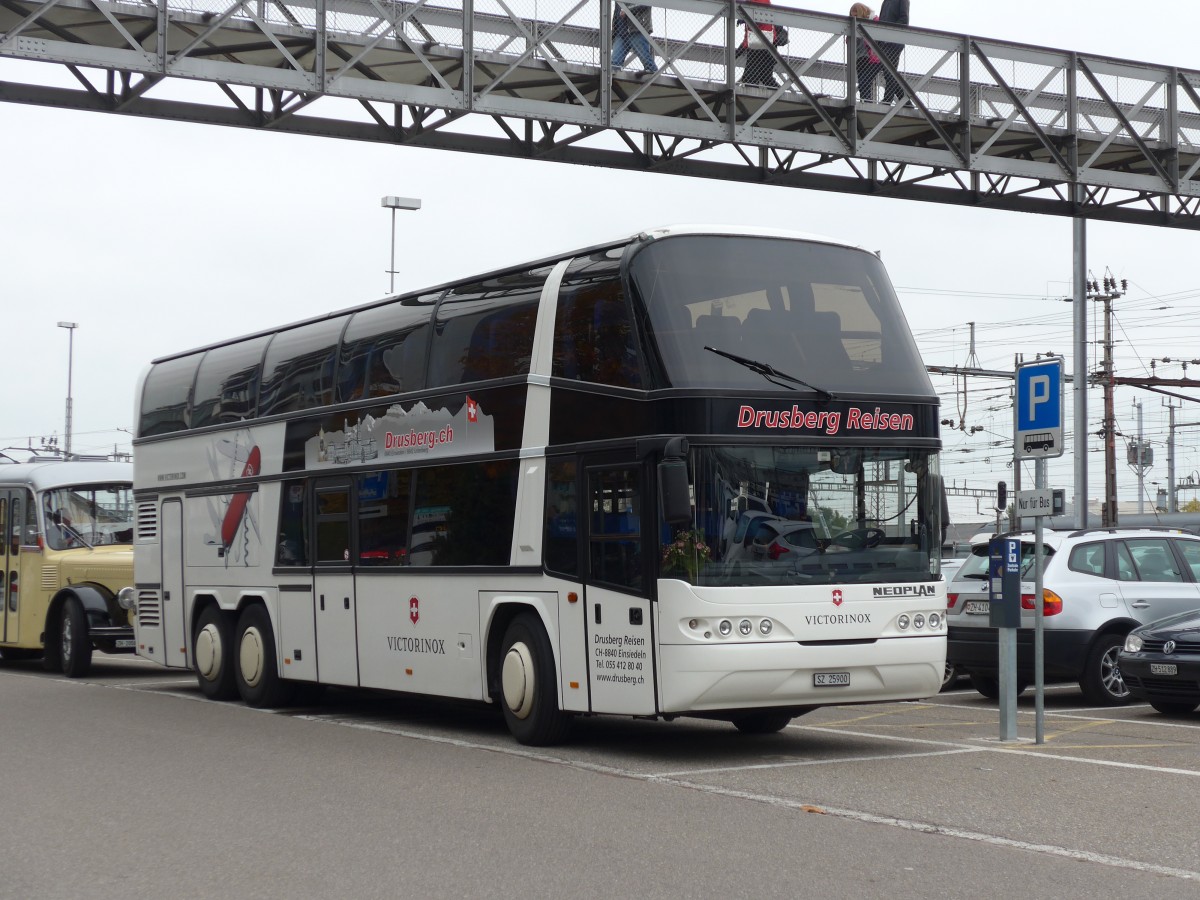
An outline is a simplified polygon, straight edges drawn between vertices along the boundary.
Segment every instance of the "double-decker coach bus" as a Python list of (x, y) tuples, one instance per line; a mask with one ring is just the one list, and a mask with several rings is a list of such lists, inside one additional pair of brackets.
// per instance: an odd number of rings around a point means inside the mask
[(938, 402), (883, 266), (874, 254), (838, 242), (764, 230), (672, 227), (158, 359), (141, 380), (135, 456), (137, 653), (170, 667), (193, 667), (204, 694), (264, 707), (285, 704), (300, 684), (340, 685), (470, 699), (497, 704), (517, 741), (538, 745), (560, 740), (574, 715), (700, 716), (730, 721), (742, 732), (772, 732), (821, 705), (923, 698), (939, 692), (945, 662), (945, 590), (939, 574)]

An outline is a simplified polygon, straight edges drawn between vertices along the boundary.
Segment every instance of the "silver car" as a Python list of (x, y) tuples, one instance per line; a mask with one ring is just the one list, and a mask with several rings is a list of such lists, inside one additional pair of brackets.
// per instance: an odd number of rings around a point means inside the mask
[[(1200, 608), (1200, 536), (1165, 528), (1111, 528), (1045, 533), (1043, 574), (1045, 678), (1049, 681), (1077, 681), (1086, 699), (1096, 705), (1121, 705), (1132, 697), (1121, 675), (1118, 655), (1128, 633), (1138, 626), (1174, 614)], [(948, 663), (969, 675), (973, 687), (986, 697), (998, 697), (998, 630), (989, 626), (988, 544), (978, 543), (948, 586)], [(1017, 662), (1018, 692), (1033, 682), (1034, 584), (1034, 536), (1021, 533), (1022, 549), (1021, 625), (1017, 633)]]

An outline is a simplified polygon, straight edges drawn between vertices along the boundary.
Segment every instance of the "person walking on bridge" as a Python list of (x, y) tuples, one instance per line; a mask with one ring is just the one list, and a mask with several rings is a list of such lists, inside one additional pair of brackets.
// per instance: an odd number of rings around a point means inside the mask
[(651, 6), (640, 4), (627, 4), (615, 2), (612, 26), (612, 44), (613, 50), (611, 63), (614, 70), (622, 68), (630, 53), (635, 53), (641, 61), (646, 73), (655, 73), (657, 68), (647, 35), (653, 31)]
[[(909, 0), (883, 0), (879, 16), (879, 23), (909, 26)], [(884, 81), (885, 85), (883, 103), (888, 104), (901, 101), (905, 94), (900, 84), (890, 71), (885, 71)], [(888, 42), (881, 44), (882, 55), (892, 66), (898, 68), (900, 56), (905, 45), (901, 43)]]

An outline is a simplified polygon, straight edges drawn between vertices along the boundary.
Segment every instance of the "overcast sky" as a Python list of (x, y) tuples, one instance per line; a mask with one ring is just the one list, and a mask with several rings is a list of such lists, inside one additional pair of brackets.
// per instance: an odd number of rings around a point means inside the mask
[[(653, 225), (696, 222), (764, 225), (832, 234), (881, 252), (928, 363), (968, 363), (968, 321), (978, 322), (977, 360), (984, 367), (1011, 368), (1014, 353), (1060, 352), (1070, 359), (1070, 306), (1055, 299), (1070, 294), (1072, 223), (1065, 219), (617, 171), (0, 104), (0, 151), (4, 164), (0, 287), (10, 389), (0, 424), (0, 447), (63, 433), (69, 341), (57, 321), (76, 321), (73, 382), (75, 450), (83, 453), (129, 447), (136, 377), (153, 357), (382, 297), (388, 285), (390, 214), (378, 204), (385, 193), (421, 197), (422, 211), (398, 214), (397, 292), (609, 239)], [(1178, 66), (1196, 65), (1200, 5), (1063, 0), (911, 0), (913, 25)], [(1093, 223), (1088, 225), (1089, 267), (1101, 278), (1106, 268), (1130, 282), (1129, 296), (1119, 303), (1122, 374), (1145, 374), (1149, 357), (1200, 358), (1200, 233)], [(982, 434), (947, 433), (947, 479), (992, 487), (1011, 451), (988, 446), (1010, 438), (1011, 411), (997, 382), (976, 382), (964, 408), (943, 378), (945, 416), (984, 426)], [(1143, 397), (1146, 438), (1156, 443), (1156, 465), (1147, 478), (1166, 482), (1166, 413), (1158, 396)], [(56, 67), (0, 60), (0, 79), (62, 81)], [(1179, 475), (1200, 469), (1200, 429), (1181, 430)], [(1117, 395), (1122, 431), (1135, 435), (1134, 393), (1127, 389)], [(1092, 497), (1102, 484), (1098, 439), (1090, 440)], [(1134, 498), (1135, 488), (1121, 449), (1121, 497)], [(848, 1), (795, 4), (819, 12), (844, 13)], [(1071, 487), (1069, 460), (1053, 470), (1055, 486)], [(955, 519), (969, 515), (974, 502), (956, 501)], [(1200, 421), (1200, 411), (1188, 405), (1177, 418)], [(1091, 402), (1092, 419), (1099, 417), (1099, 394)], [(1178, 365), (1161, 374), (1179, 377)]]

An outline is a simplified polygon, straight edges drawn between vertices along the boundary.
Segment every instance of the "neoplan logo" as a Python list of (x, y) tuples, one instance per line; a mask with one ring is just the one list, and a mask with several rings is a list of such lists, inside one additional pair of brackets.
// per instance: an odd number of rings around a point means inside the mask
[(877, 598), (892, 597), (930, 597), (935, 595), (936, 589), (933, 585), (902, 585), (898, 586), (882, 586), (873, 588), (873, 596)]

